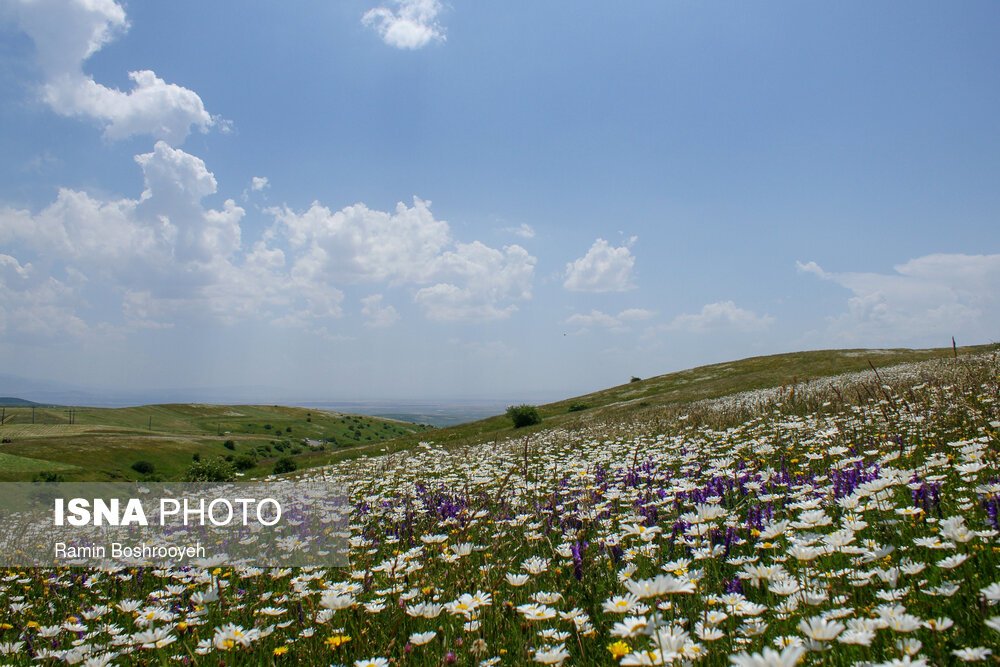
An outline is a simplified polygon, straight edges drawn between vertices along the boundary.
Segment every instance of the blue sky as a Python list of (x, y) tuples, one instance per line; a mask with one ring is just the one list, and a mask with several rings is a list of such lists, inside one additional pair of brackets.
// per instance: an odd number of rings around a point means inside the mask
[(107, 0), (1, 0), (0, 16), (0, 373), (119, 390), (260, 386), (258, 401), (483, 397), (534, 400), (564, 397), (663, 372), (759, 354), (834, 347), (916, 347), (984, 343), (1000, 339), (1000, 69), (1000, 6), (992, 2), (696, 3), (442, 3), (432, 0), (319, 2), (117, 3)]

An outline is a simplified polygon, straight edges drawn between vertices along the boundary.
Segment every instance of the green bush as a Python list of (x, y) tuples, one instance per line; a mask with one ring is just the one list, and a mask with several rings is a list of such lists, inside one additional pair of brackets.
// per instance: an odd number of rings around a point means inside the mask
[(590, 408), (590, 405), (586, 403), (577, 401), (571, 404), (568, 408), (568, 412), (573, 412), (582, 411)]
[(144, 460), (140, 460), (132, 464), (131, 468), (138, 473), (144, 475), (148, 475), (153, 473), (155, 468), (152, 463)]
[(295, 471), (297, 469), (297, 465), (291, 457), (285, 457), (281, 458), (275, 463), (274, 470), (274, 474), (281, 474)]
[(518, 406), (511, 406), (507, 408), (506, 414), (512, 421), (515, 428), (520, 428), (541, 423), (542, 419), (536, 407), (531, 405), (523, 404)]
[(235, 450), (235, 442), (232, 440), (226, 440), (223, 444), (224, 447), (231, 450)]
[(220, 458), (211, 461), (197, 462), (193, 463), (187, 470), (184, 481), (191, 482), (221, 482), (232, 481), (235, 477), (235, 469), (231, 464)]
[(242, 454), (235, 457), (234, 464), (237, 470), (242, 471), (250, 470), (256, 466), (256, 461), (254, 457), (248, 454)]
[(632, 376), (630, 380), (630, 383), (634, 383), (642, 381), (640, 380), (642, 379), (636, 376)]

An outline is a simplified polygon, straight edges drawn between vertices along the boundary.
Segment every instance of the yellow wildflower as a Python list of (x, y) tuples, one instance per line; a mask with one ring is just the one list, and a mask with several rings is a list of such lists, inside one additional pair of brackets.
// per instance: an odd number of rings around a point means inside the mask
[(614, 659), (618, 659), (628, 654), (631, 650), (628, 644), (621, 640), (608, 645), (607, 648), (611, 653)]
[(323, 642), (327, 645), (332, 649), (334, 649), (352, 640), (349, 635), (332, 635)]

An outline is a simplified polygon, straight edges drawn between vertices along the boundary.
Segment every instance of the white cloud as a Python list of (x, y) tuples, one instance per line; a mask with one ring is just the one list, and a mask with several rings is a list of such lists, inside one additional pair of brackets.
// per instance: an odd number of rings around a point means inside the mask
[(626, 246), (613, 247), (601, 237), (596, 240), (585, 256), (567, 264), (565, 275), (564, 288), (575, 291), (598, 292), (623, 291), (631, 288), (631, 278), (635, 260), (630, 251), (630, 246), (635, 240), (634, 236)]
[(513, 234), (522, 238), (529, 239), (534, 238), (536, 234), (534, 229), (530, 225), (523, 223), (517, 227), (508, 227), (503, 229), (503, 231)]
[(579, 326), (583, 331), (592, 327), (604, 327), (616, 332), (623, 332), (629, 330), (625, 323), (648, 319), (655, 314), (651, 311), (643, 309), (634, 308), (625, 310), (614, 316), (595, 309), (588, 314), (574, 314), (567, 319), (566, 323), (575, 326)]
[(451, 242), (448, 223), (434, 219), (428, 202), (415, 198), (411, 208), (399, 202), (394, 213), (373, 210), (361, 203), (334, 212), (316, 202), (301, 215), (287, 208), (269, 210), (278, 224), (278, 231), (287, 238), (293, 248), (302, 252), (293, 269), (293, 274), (345, 283), (386, 282), (393, 284), (429, 281), (434, 271), (434, 263), (445, 247)]
[[(49, 276), (59, 270), (93, 279), (120, 296), (128, 323), (149, 327), (157, 317), (169, 317), (182, 307), (195, 306), (222, 314), (233, 311), (234, 296), (255, 288), (246, 271), (233, 264), (241, 245), (240, 221), (245, 211), (228, 199), (219, 210), (203, 208), (201, 199), (217, 190), (215, 178), (200, 159), (159, 141), (152, 152), (136, 156), (136, 161), (143, 171), (145, 188), (138, 199), (99, 200), (81, 191), (61, 189), (55, 201), (36, 214), (11, 208), (0, 209), (0, 245), (18, 248), (21, 254), (35, 254), (35, 263), (44, 265)], [(261, 300), (255, 296), (244, 308), (254, 307)]]
[[(33, 302), (50, 322), (62, 322), (78, 333), (87, 329), (81, 314), (106, 318), (95, 326), (116, 326), (123, 331), (164, 326), (209, 316), (226, 324), (260, 316), (278, 325), (319, 332), (325, 320), (342, 316), (345, 284), (407, 285), (429, 318), (450, 321), (482, 321), (506, 317), (516, 310), (515, 302), (530, 298), (536, 259), (516, 244), (495, 250), (480, 242), (458, 243), (451, 237), (448, 223), (434, 219), (427, 202), (415, 198), (412, 207), (400, 203), (393, 212), (376, 211), (360, 203), (335, 212), (316, 204), (300, 214), (287, 209), (269, 209), (275, 221), (262, 237), (245, 245), (241, 225), (245, 210), (228, 199), (217, 210), (203, 205), (204, 198), (217, 192), (216, 178), (200, 158), (158, 141), (152, 152), (135, 156), (146, 186), (137, 198), (101, 199), (81, 191), (61, 189), (53, 202), (38, 212), (0, 207), (0, 247), (5, 248), (0, 265), (3, 292), (0, 302), (5, 321), (22, 331), (38, 322), (38, 315), (25, 316), (21, 311)], [(370, 326), (388, 326), (400, 316), (376, 294), (364, 299), (362, 313)], [(80, 298), (83, 286), (99, 307), (91, 310)], [(105, 314), (120, 302), (120, 323)], [(63, 276), (65, 280), (27, 280), (33, 276)]]
[(518, 245), (505, 246), (501, 251), (478, 242), (456, 243), (451, 237), (448, 223), (434, 219), (429, 202), (414, 198), (412, 207), (399, 203), (393, 213), (378, 211), (359, 203), (335, 212), (317, 203), (301, 214), (286, 208), (269, 210), (277, 221), (271, 235), (286, 237), (294, 254), (291, 271), (293, 277), (309, 283), (330, 282), (354, 284), (380, 282), (395, 286), (404, 284), (423, 285), (415, 294), (414, 300), (423, 306), (431, 319), (480, 321), (508, 317), (517, 307), (506, 302), (530, 298), (535, 259)]
[(848, 299), (846, 312), (828, 319), (831, 335), (839, 342), (858, 342), (868, 345), (912, 345), (939, 344), (954, 335), (972, 342), (985, 342), (996, 337), (1000, 308), (1000, 255), (931, 254), (894, 266), (894, 273), (828, 273), (814, 262), (796, 263), (800, 272), (809, 273), (842, 286), (854, 294)]
[(386, 44), (401, 49), (419, 49), (434, 41), (445, 41), (445, 30), (436, 19), (443, 9), (442, 3), (437, 0), (395, 0), (396, 9), (381, 6), (371, 9), (363, 15), (362, 22), (365, 26), (374, 28)]
[(488, 247), (476, 241), (469, 244), (456, 244), (456, 250), (443, 253), (435, 263), (435, 278), (447, 280), (418, 290), (413, 299), (425, 307), (429, 318), (442, 321), (482, 321), (507, 318), (518, 309), (507, 301), (530, 299), (533, 275), (536, 258), (518, 245), (505, 246), (502, 251)]
[(377, 328), (389, 327), (399, 319), (398, 313), (392, 305), (386, 306), (382, 305), (383, 296), (380, 294), (374, 294), (361, 299), (362, 307), (362, 314), (366, 319), (366, 326)]
[(267, 177), (253, 177), (251, 181), (251, 191), (262, 191), (269, 186), (269, 181)]
[(682, 314), (677, 316), (664, 328), (668, 330), (678, 330), (692, 332), (702, 332), (716, 330), (732, 330), (742, 332), (764, 331), (774, 322), (774, 318), (767, 315), (760, 316), (751, 311), (737, 307), (732, 300), (707, 304), (696, 314)]
[(83, 62), (128, 28), (124, 8), (111, 0), (15, 0), (13, 7), (19, 27), (34, 41), (37, 59), (45, 78), (41, 88), (41, 99), (60, 115), (91, 117), (104, 123), (104, 138), (115, 140), (141, 134), (148, 134), (176, 145), (182, 142), (193, 127), (205, 132), (218, 122), (206, 111), (200, 97), (190, 89), (167, 83), (148, 70), (128, 72), (134, 86), (128, 93), (102, 85), (83, 72)]
[(23, 265), (11, 255), (0, 254), (0, 334), (9, 340), (36, 341), (40, 338), (53, 338), (65, 334), (76, 336), (86, 335), (90, 329), (74, 312), (80, 301), (80, 297), (74, 285), (62, 282), (37, 270), (29, 263)]

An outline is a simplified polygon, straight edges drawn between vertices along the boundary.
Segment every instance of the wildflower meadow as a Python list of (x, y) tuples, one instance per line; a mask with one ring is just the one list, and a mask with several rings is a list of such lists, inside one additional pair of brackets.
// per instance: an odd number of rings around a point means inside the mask
[(429, 440), (410, 450), (357, 459), (297, 475), (343, 484), (352, 499), (349, 568), (215, 568), (10, 569), (0, 572), (0, 663), (14, 665), (345, 665), (355, 667), (466, 665), (950, 665), (972, 662), (996, 664), (1000, 653), (1000, 401), (996, 352), (853, 374), (668, 408), (625, 404), (582, 419), (570, 428), (536, 428), (501, 441), (444, 448)]

